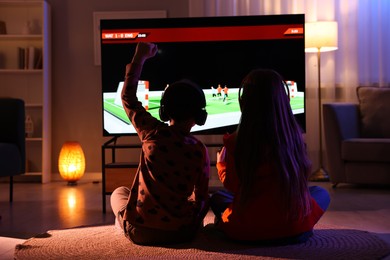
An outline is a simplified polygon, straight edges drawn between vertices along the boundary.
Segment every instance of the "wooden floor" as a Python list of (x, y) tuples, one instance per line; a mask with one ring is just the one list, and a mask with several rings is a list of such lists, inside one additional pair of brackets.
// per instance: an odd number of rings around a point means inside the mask
[[(32, 183), (14, 183), (14, 203), (9, 203), (9, 184), (0, 182), (0, 237), (12, 238), (4, 241), (9, 243), (2, 242), (0, 238), (0, 259), (12, 259), (13, 245), (37, 234), (46, 232), (48, 230), (69, 228), (78, 226), (102, 224), (114, 224), (114, 217), (110, 208), (109, 196), (106, 196), (107, 208), (107, 214), (102, 214), (102, 208), (101, 183), (88, 179), (79, 181), (78, 186), (67, 186), (66, 182), (56, 181), (48, 184)], [(329, 190), (332, 199), (329, 209), (320, 221), (325, 224), (332, 224), (376, 233), (390, 243), (390, 187), (366, 187), (346, 185), (340, 185), (334, 190), (329, 183), (311, 183), (322, 186)]]

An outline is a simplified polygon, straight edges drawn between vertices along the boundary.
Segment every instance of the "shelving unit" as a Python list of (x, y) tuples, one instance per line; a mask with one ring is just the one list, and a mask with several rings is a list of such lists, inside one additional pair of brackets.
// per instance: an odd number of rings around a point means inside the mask
[[(33, 179), (46, 183), (51, 181), (51, 63), (50, 59), (51, 55), (50, 28), (51, 23), (50, 12), (50, 7), (47, 2), (34, 0), (14, 1), (0, 1), (0, 96), (5, 96), (19, 98), (25, 100), (26, 114), (30, 116), (33, 122), (34, 130), (31, 136), (26, 137), (26, 174), (17, 178), (29, 180)], [(20, 48), (27, 49), (33, 47), (37, 52), (24, 55), (20, 55)], [(27, 57), (31, 61), (30, 66), (24, 66), (28, 61)]]

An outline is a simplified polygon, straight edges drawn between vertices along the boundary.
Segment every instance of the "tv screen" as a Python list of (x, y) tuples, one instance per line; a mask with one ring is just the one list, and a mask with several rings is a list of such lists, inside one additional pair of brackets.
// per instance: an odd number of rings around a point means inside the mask
[[(156, 43), (159, 50), (156, 56), (146, 61), (138, 86), (137, 97), (151, 114), (158, 118), (161, 95), (167, 85), (181, 79), (190, 79), (203, 88), (206, 98), (208, 117), (204, 126), (195, 126), (192, 130), (194, 134), (221, 134), (234, 131), (240, 119), (240, 111), (238, 103), (238, 89), (244, 76), (254, 68), (267, 68), (277, 70), (284, 78), (289, 88), (292, 110), (303, 130), (305, 130), (305, 85), (304, 14), (289, 15), (178, 18), (101, 20), (101, 56), (103, 135), (135, 135), (135, 130), (124, 112), (120, 96), (124, 78), (126, 64), (130, 62), (137, 43), (141, 41)], [(224, 95), (223, 89), (227, 90), (227, 96)], [(219, 86), (222, 91), (218, 93)]]

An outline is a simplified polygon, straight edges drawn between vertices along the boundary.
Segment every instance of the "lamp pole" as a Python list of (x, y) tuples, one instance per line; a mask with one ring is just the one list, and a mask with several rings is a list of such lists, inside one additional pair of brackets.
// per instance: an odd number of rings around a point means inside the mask
[(325, 52), (337, 50), (337, 21), (317, 21), (315, 22), (311, 22), (305, 23), (305, 52), (313, 53), (317, 52), (318, 88), (318, 105), (319, 139), (319, 167), (309, 178), (310, 181), (329, 181), (330, 177), (323, 167), (323, 154), (322, 131), (322, 108), (321, 85), (321, 52)]
[(329, 176), (328, 174), (323, 167), (322, 138), (322, 109), (321, 82), (321, 75), (320, 71), (321, 57), (321, 53), (320, 48), (322, 47), (318, 47), (317, 56), (318, 81), (318, 107), (319, 115), (318, 113), (319, 125), (319, 168), (310, 176), (309, 180), (314, 181), (329, 181)]

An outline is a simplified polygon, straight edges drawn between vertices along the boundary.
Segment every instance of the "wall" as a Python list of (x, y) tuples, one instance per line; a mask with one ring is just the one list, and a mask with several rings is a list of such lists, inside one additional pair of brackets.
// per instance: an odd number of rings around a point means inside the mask
[[(113, 1), (95, 0), (82, 1), (76, 0), (46, 0), (51, 5), (52, 17), (52, 126), (52, 167), (53, 173), (58, 173), (58, 155), (63, 143), (72, 140), (79, 141), (83, 147), (86, 158), (86, 172), (101, 172), (101, 145), (109, 139), (102, 136), (101, 123), (101, 79), (100, 66), (94, 66), (93, 17), (93, 11), (131, 11), (154, 10), (166, 10), (168, 17), (188, 17), (188, 1), (178, 0), (117, 0)], [(131, 137), (130, 141), (139, 141)]]
[[(80, 1), (76, 0), (45, 0), (51, 5), (52, 13), (52, 132), (52, 173), (58, 173), (58, 157), (62, 144), (66, 141), (79, 141), (83, 147), (86, 158), (86, 173), (92, 173), (101, 172), (101, 145), (110, 139), (102, 136), (101, 99), (101, 79), (100, 66), (94, 66), (93, 15), (94, 11), (133, 11), (156, 10), (167, 10), (167, 17), (189, 17), (189, 0), (142, 0), (117, 0), (113, 1), (99, 0)], [(318, 162), (318, 151), (313, 147), (317, 147), (318, 139), (317, 135), (308, 135), (307, 139), (309, 154), (315, 167)], [(308, 89), (308, 115), (316, 113), (316, 89)], [(131, 161), (137, 161), (139, 155), (136, 150), (129, 154), (120, 154), (121, 158), (129, 156)], [(221, 142), (221, 136), (202, 137), (203, 140), (211, 142)], [(308, 124), (308, 132), (317, 133), (316, 124)], [(137, 137), (124, 139), (128, 142), (139, 142)], [(214, 151), (210, 151), (210, 155), (214, 155)]]

